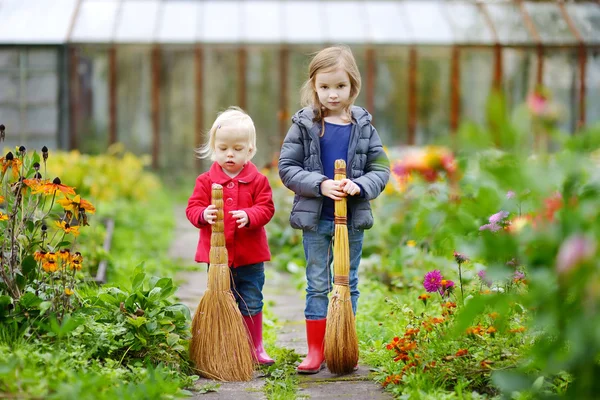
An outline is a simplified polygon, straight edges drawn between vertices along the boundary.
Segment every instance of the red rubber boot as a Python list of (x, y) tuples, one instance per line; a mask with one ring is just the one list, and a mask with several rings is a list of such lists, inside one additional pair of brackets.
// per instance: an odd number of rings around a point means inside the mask
[(314, 374), (319, 372), (323, 366), (324, 358), (324, 339), (326, 328), (326, 319), (321, 319), (319, 320), (306, 320), (306, 326), (308, 350), (308, 355), (297, 368), (297, 372), (303, 374)]
[(263, 345), (262, 330), (262, 312), (261, 312), (253, 316), (243, 316), (246, 327), (251, 338), (254, 346), (254, 351), (255, 359), (259, 364), (264, 365), (270, 365), (274, 364), (274, 360), (269, 357), (265, 350)]

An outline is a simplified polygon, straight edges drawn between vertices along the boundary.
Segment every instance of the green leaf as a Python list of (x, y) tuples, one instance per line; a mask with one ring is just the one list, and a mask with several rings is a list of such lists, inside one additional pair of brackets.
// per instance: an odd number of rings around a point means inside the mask
[(29, 255), (23, 259), (21, 264), (24, 275), (30, 279), (36, 270), (37, 264), (33, 256)]
[(127, 317), (127, 322), (129, 322), (129, 323), (137, 328), (141, 327), (143, 325), (147, 322), (147, 319), (144, 317), (136, 317), (138, 318), (129, 317), (128, 319)]
[(48, 301), (44, 301), (39, 305), (40, 313), (41, 315), (45, 314), (47, 310), (51, 308), (52, 304), (52, 302)]
[(173, 333), (169, 333), (167, 336), (167, 344), (171, 347), (177, 343), (179, 342), (180, 336), (177, 334)]
[(143, 290), (143, 284), (145, 277), (145, 273), (141, 272), (143, 273), (140, 273), (136, 274), (132, 282), (132, 292), (135, 292), (139, 290)]
[(33, 293), (29, 292), (25, 294), (19, 299), (19, 304), (24, 308), (29, 309), (34, 308), (41, 304), (42, 303), (42, 299), (41, 299)]

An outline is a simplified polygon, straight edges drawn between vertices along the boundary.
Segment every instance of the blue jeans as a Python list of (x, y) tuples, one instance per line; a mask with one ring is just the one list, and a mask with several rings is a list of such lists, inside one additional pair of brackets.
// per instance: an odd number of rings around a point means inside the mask
[[(331, 268), (333, 257), (333, 239), (335, 226), (333, 221), (320, 220), (316, 233), (308, 230), (303, 230), (303, 242), (306, 260), (306, 273), (307, 281), (306, 298), (305, 319), (314, 320), (326, 318), (328, 309), (328, 295), (333, 288)], [(359, 294), (358, 285), (358, 268), (361, 258), (364, 231), (348, 229), (349, 242), (350, 262), (349, 285), (353, 312), (356, 314)]]
[(230, 268), (231, 274), (231, 287), (234, 297), (243, 316), (254, 316), (262, 311), (263, 307), (263, 297), (262, 290), (265, 282), (264, 263), (245, 265), (234, 268)]

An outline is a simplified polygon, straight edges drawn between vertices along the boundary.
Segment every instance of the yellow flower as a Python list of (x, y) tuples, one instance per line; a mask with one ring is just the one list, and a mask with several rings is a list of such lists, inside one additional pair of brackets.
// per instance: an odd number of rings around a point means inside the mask
[(74, 216), (78, 219), (80, 210), (84, 210), (92, 214), (96, 211), (94, 206), (87, 200), (81, 199), (80, 195), (76, 195), (74, 198), (70, 199), (66, 197), (57, 201), (64, 209), (66, 211), (72, 212)]
[(55, 224), (67, 234), (73, 234), (74, 236), (78, 236), (79, 234), (79, 226), (72, 226), (64, 221), (56, 221)]
[(410, 247), (415, 247), (416, 245), (416, 241), (414, 240), (408, 240), (406, 243), (407, 246)]
[(4, 221), (9, 219), (9, 216), (8, 215), (1, 212), (0, 213), (0, 221)]
[(73, 270), (77, 270), (77, 271), (81, 270), (82, 266), (83, 258), (80, 252), (76, 252), (71, 258), (70, 264), (70, 268)]
[(34, 260), (39, 262), (40, 261), (44, 261), (47, 257), (47, 255), (48, 253), (44, 251), (36, 251), (34, 254)]
[(43, 263), (42, 268), (43, 268), (45, 272), (52, 273), (57, 271), (58, 267), (55, 258), (54, 260), (48, 259)]
[(0, 204), (4, 202), (4, 197), (0, 195)]
[(65, 293), (68, 297), (69, 296), (73, 295), (74, 291), (69, 288), (65, 288)]
[(64, 250), (60, 250), (58, 255), (60, 259), (69, 261), (68, 260), (70, 259), (70, 250), (68, 249), (62, 249)]

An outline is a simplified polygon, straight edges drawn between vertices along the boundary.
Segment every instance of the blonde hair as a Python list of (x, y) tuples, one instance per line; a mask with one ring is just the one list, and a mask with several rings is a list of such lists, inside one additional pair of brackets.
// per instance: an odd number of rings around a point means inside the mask
[(215, 161), (215, 139), (217, 130), (226, 127), (232, 127), (238, 131), (245, 134), (248, 140), (248, 144), (250, 151), (248, 156), (248, 160), (252, 159), (256, 153), (256, 130), (253, 122), (250, 116), (240, 108), (236, 106), (231, 106), (226, 110), (218, 114), (218, 115), (207, 135), (208, 139), (206, 143), (199, 148), (195, 150), (198, 158), (206, 158), (210, 157), (211, 161)]
[(349, 76), (351, 87), (349, 101), (345, 110), (350, 121), (351, 119), (350, 108), (354, 103), (360, 92), (361, 86), (361, 78), (359, 70), (354, 57), (349, 47), (344, 45), (331, 46), (320, 51), (314, 56), (309, 65), (309, 75), (301, 89), (301, 104), (313, 108), (315, 121), (322, 121), (325, 115), (318, 97), (315, 85), (316, 75), (321, 72), (328, 72), (341, 66)]

